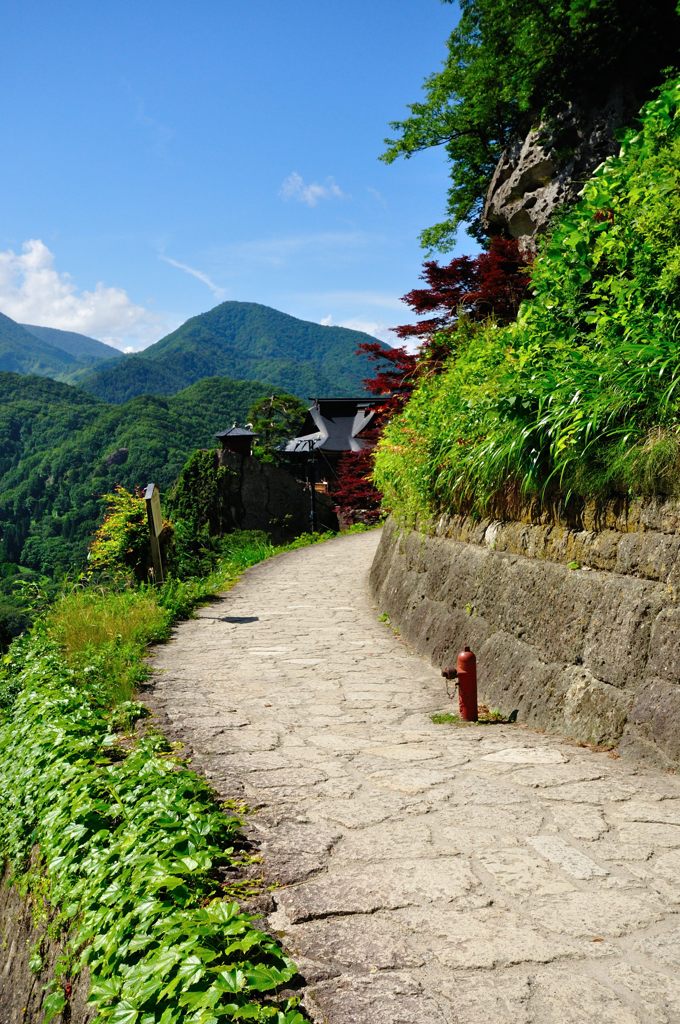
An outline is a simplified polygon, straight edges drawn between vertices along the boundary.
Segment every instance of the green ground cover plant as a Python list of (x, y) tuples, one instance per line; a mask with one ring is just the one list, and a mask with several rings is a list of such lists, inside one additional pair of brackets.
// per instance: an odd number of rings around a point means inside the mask
[[(246, 566), (278, 552), (262, 533), (225, 537), (219, 558), (209, 578), (171, 581), (159, 589), (133, 583), (123, 575), (106, 583), (80, 580), (52, 603), (30, 631), (13, 643), (0, 669), (0, 853), (13, 879), (39, 907), (46, 902), (50, 934), (63, 940), (65, 948), (44, 1005), (46, 1024), (66, 1010), (73, 977), (87, 967), (97, 1021), (113, 1024), (212, 1024), (234, 1020), (272, 1021), (276, 1024), (304, 1024), (293, 994), (297, 969), (277, 945), (233, 900), (228, 881), (244, 858), (237, 815), (219, 808), (209, 787), (176, 756), (158, 733), (134, 725), (146, 712), (132, 697), (146, 671), (142, 659), (149, 642), (164, 638), (176, 618), (233, 583)], [(298, 539), (293, 546), (324, 539), (316, 535)], [(40, 949), (32, 959), (40, 969)]]
[(673, 80), (643, 109), (640, 127), (626, 135), (619, 157), (608, 159), (584, 187), (581, 200), (557, 221), (550, 235), (542, 243), (532, 271), (532, 297), (522, 305), (516, 322), (501, 328), (491, 319), (480, 325), (459, 319), (456, 330), (441, 341), (452, 351), (439, 375), (424, 375), (404, 412), (388, 426), (378, 448), (375, 477), (388, 509), (409, 522), (425, 522), (444, 511), (506, 514), (522, 503), (579, 507), (585, 502), (619, 495), (674, 494), (680, 492), (680, 361), (678, 354), (680, 324), (680, 80)]

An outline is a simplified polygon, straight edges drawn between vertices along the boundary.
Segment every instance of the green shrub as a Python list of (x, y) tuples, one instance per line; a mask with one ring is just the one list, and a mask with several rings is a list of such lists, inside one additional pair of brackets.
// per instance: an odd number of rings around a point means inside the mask
[[(169, 579), (163, 586), (133, 585), (118, 577), (107, 585), (86, 580), (61, 595), (39, 619), (30, 633), (16, 639), (0, 663), (0, 858), (10, 865), (16, 883), (45, 899), (51, 912), (50, 935), (60, 938), (64, 949), (44, 1004), (46, 1023), (66, 1009), (72, 979), (87, 965), (91, 981), (90, 999), (102, 1024), (216, 1024), (223, 1020), (305, 1024), (296, 999), (286, 996), (297, 970), (278, 945), (232, 900), (233, 882), (247, 859), (239, 837), (240, 821), (220, 810), (208, 785), (171, 754), (164, 738), (149, 732), (133, 733), (135, 722), (147, 713), (132, 697), (134, 686), (147, 674), (143, 659), (149, 641), (164, 638), (172, 621), (234, 583), (243, 569), (277, 552), (265, 534), (253, 531), (223, 537), (213, 574), (203, 579)], [(307, 535), (288, 547), (325, 539), (322, 535)]]
[(0, 651), (6, 650), (13, 639), (26, 629), (30, 622), (30, 617), (27, 609), (20, 604), (14, 595), (6, 596), (0, 592)]
[(141, 492), (131, 493), (119, 485), (113, 492), (104, 496), (107, 506), (103, 522), (97, 530), (90, 546), (88, 560), (90, 572), (105, 572), (112, 573), (126, 571), (131, 572), (137, 580), (147, 580), (151, 561), (147, 517), (145, 502)]
[(167, 504), (173, 518), (186, 522), (196, 534), (202, 533), (211, 534), (220, 533), (229, 519), (229, 509), (224, 507), (224, 483), (232, 473), (228, 468), (217, 464), (218, 453), (215, 449), (207, 450), (200, 449), (194, 452), (186, 462), (168, 495)]

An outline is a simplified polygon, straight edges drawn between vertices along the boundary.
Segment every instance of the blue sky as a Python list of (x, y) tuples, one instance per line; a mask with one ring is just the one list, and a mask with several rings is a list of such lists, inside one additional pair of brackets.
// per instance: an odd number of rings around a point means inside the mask
[[(0, 310), (17, 320), (79, 330), (127, 348), (140, 348), (224, 299), (262, 302), (305, 319), (356, 326), (388, 339), (387, 327), (410, 319), (399, 297), (417, 284), (423, 256), (416, 239), (421, 228), (442, 219), (448, 180), (444, 155), (438, 150), (387, 166), (377, 160), (390, 121), (404, 116), (407, 104), (419, 99), (423, 78), (440, 66), (457, 9), (438, 0), (347, 0), (343, 3), (222, 0), (142, 0), (101, 3), (90, 0), (5, 0), (3, 7), (3, 86), (0, 103), (5, 149), (0, 226)], [(475, 245), (463, 236), (460, 251), (473, 251)]]

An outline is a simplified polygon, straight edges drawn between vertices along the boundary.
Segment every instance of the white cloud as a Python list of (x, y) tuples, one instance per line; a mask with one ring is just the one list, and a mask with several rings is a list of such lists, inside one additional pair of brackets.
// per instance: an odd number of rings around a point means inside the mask
[(314, 182), (306, 183), (298, 171), (294, 171), (283, 180), (279, 193), (280, 197), (285, 200), (294, 200), (312, 207), (316, 206), (321, 200), (330, 199), (339, 199), (348, 198), (332, 177), (327, 177), (324, 184)]
[(377, 189), (371, 186), (366, 186), (366, 190), (372, 197), (377, 203), (385, 209), (388, 209), (388, 204), (381, 192)]
[(57, 270), (54, 265), (54, 255), (41, 239), (25, 241), (19, 254), (11, 250), (0, 251), (0, 311), (19, 322), (70, 330), (92, 336), (122, 349), (132, 347), (138, 349), (158, 339), (169, 328), (165, 319), (145, 308), (132, 302), (124, 289), (97, 283), (94, 290), (79, 290), (69, 274)]
[(217, 300), (221, 302), (226, 299), (227, 293), (225, 289), (215, 284), (211, 278), (206, 273), (164, 255), (160, 254), (160, 259), (171, 266), (182, 271), (198, 280), (207, 286)]
[(328, 315), (320, 321), (321, 325), (326, 326), (338, 326), (364, 332), (376, 338), (385, 342), (391, 346), (397, 345), (397, 340), (395, 336), (388, 325), (383, 322), (359, 317), (354, 317), (335, 321), (332, 315)]

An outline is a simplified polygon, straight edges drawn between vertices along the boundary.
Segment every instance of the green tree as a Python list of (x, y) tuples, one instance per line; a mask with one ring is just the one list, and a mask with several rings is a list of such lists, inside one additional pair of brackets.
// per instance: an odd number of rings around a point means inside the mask
[(308, 406), (294, 395), (283, 393), (276, 393), (256, 401), (249, 410), (248, 418), (253, 430), (258, 436), (255, 447), (255, 454), (263, 458), (271, 459), (279, 446), (286, 441), (298, 435), (304, 422)]
[(116, 573), (130, 570), (138, 580), (149, 579), (151, 561), (146, 509), (142, 492), (131, 493), (119, 485), (113, 493), (104, 496), (107, 504), (104, 520), (97, 530), (90, 547), (89, 560), (90, 571)]
[[(444, 145), (452, 167), (446, 220), (425, 230), (420, 237), (426, 249), (451, 249), (459, 224), (468, 222), (475, 237), (484, 238), (480, 214), (490, 181), (503, 150), (541, 122), (549, 123), (561, 114), (603, 109), (616, 98), (610, 119), (613, 131), (623, 128), (662, 76), (662, 70), (677, 63), (678, 14), (675, 0), (649, 0), (644, 4), (631, 0), (460, 0), (461, 16), (448, 41), (448, 53), (442, 69), (425, 79), (423, 100), (410, 105), (410, 117), (390, 124), (396, 135), (386, 140), (387, 148), (382, 158), (387, 163), (434, 146)], [(564, 137), (555, 140), (565, 158), (574, 142), (565, 129)]]
[(30, 617), (26, 609), (13, 598), (0, 593), (0, 651), (5, 651), (13, 639), (26, 629), (30, 622)]

